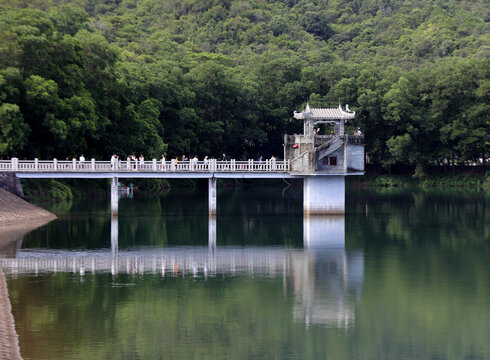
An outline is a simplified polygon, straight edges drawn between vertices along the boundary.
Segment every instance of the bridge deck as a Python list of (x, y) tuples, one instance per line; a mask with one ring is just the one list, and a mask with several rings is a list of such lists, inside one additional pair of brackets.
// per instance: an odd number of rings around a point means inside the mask
[(144, 178), (272, 178), (293, 178), (320, 175), (362, 175), (362, 172), (340, 172), (336, 171), (307, 174), (290, 172), (290, 161), (266, 160), (259, 162), (253, 160), (241, 161), (217, 161), (213, 159), (206, 161), (190, 161), (178, 162), (174, 160), (163, 162), (155, 159), (151, 161), (119, 161), (112, 163), (108, 161), (98, 161), (92, 160), (82, 162), (75, 160), (64, 161), (52, 160), (48, 161), (34, 160), (19, 160), (15, 158), (11, 160), (0, 160), (0, 172), (7, 172), (14, 173), (20, 178)]

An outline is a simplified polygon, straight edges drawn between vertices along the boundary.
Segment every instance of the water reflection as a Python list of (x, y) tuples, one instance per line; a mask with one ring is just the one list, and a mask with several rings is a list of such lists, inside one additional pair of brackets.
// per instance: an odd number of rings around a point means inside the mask
[(318, 251), (327, 249), (344, 248), (345, 246), (345, 216), (342, 215), (332, 216), (304, 216), (303, 221), (303, 239), (305, 248), (314, 251)]
[(363, 254), (360, 250), (346, 252), (345, 247), (345, 216), (305, 216), (303, 231), (304, 246), (306, 250), (312, 257), (312, 261), (306, 265), (299, 262), (293, 262), (292, 281), (295, 297), (294, 317), (296, 321), (304, 322), (306, 324), (323, 324), (340, 327), (346, 327), (352, 325), (355, 319), (355, 301), (360, 299), (364, 275), (364, 263)]
[(320, 324), (342, 327), (351, 326), (355, 319), (355, 303), (359, 298), (362, 288), (364, 272), (362, 251), (345, 251), (345, 216), (323, 217), (305, 217), (303, 223), (304, 249), (290, 249), (282, 247), (257, 247), (217, 246), (217, 220), (215, 216), (208, 217), (208, 247), (197, 246), (187, 247), (149, 247), (119, 252), (119, 229), (118, 216), (113, 216), (110, 223), (110, 233), (111, 251), (103, 250), (75, 251), (39, 249), (16, 249), (16, 257), (11, 259), (1, 259), (0, 264), (5, 270), (17, 273), (53, 273), (65, 272), (78, 273), (83, 276), (86, 272), (109, 272), (114, 276), (123, 274), (142, 275), (148, 273), (174, 277), (191, 275), (195, 277), (215, 277), (219, 275), (234, 275), (243, 274), (275, 278), (284, 276), (284, 291), (291, 291), (294, 295), (294, 320), (308, 324)]
[(36, 222), (17, 224), (0, 224), (0, 257), (15, 257), (17, 252), (21, 249), (25, 235), (37, 228), (49, 222), (50, 221), (36, 221)]
[(75, 359), (99, 358), (144, 359), (163, 358), (209, 358), (354, 359), (489, 358), (488, 339), (490, 276), (488, 262), (490, 255), (488, 198), (475, 196), (419, 196), (411, 193), (382, 196), (367, 192), (347, 193), (348, 213), (347, 217), (307, 218), (294, 211), (302, 202), (266, 197), (270, 191), (257, 197), (256, 192), (232, 199), (222, 196), (219, 220), (207, 218), (207, 196), (197, 193), (191, 196), (121, 200), (118, 227), (111, 224), (106, 202), (98, 206), (92, 202), (77, 204), (57, 221), (26, 236), (22, 245), (24, 249), (11, 252), (17, 259), (5, 259), (9, 292), (23, 356), (32, 359), (70, 358)]
[(111, 273), (112, 275), (116, 275), (118, 271), (119, 266), (118, 257), (119, 243), (118, 238), (119, 234), (118, 223), (118, 216), (111, 216), (111, 251), (112, 255), (111, 268)]
[(208, 221), (208, 245), (210, 249), (211, 250), (216, 248), (216, 241), (217, 231), (216, 216), (214, 215), (210, 215)]

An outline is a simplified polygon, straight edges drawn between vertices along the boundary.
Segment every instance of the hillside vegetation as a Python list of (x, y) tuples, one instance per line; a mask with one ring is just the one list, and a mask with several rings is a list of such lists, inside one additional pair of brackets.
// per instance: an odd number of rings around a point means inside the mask
[(335, 106), (346, 104), (358, 114), (347, 130), (360, 126), (366, 136), (369, 160), (388, 169), (394, 166), (420, 171), (444, 158), (472, 159), (490, 157), (490, 52), (489, 5), (485, 0), (464, 1), (394, 0), (250, 0), (97, 0), (56, 1), (52, 0), (3, 0), (0, 6), (0, 156), (63, 158), (83, 154), (87, 157), (108, 158), (113, 152), (123, 156), (142, 153), (146, 158), (159, 157), (165, 152), (171, 157), (192, 154), (217, 156), (224, 152), (236, 158), (277, 155), (282, 154), (283, 134), (302, 132), (302, 122), (292, 118), (292, 111), (303, 109), (308, 99), (311, 106)]

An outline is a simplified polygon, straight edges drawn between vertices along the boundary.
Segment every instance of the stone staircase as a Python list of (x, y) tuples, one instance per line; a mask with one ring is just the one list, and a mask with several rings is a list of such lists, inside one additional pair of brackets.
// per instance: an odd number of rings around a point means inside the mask
[(326, 142), (317, 148), (316, 149), (317, 154), (319, 160), (327, 156), (344, 145), (344, 140), (342, 136), (337, 136), (332, 139)]

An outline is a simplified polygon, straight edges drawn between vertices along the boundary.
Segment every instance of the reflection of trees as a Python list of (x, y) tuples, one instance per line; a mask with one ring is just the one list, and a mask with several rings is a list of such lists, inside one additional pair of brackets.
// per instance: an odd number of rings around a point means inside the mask
[[(77, 283), (70, 274), (58, 274), (55, 281), (32, 281), (24, 277), (11, 282), (10, 291), (15, 310), (22, 354), (26, 358), (155, 358), (235, 358), (252, 357), (256, 354), (267, 357), (278, 356), (285, 359), (292, 351), (302, 353), (301, 346), (292, 350), (282, 341), (295, 333), (293, 341), (304, 344), (303, 329), (290, 329), (291, 305), (289, 299), (284, 299), (281, 279), (218, 278), (205, 281), (201, 279), (161, 278), (148, 275), (143, 278), (118, 277), (118, 283), (111, 287), (102, 285), (111, 281), (106, 275), (88, 276), (83, 284)], [(46, 349), (46, 342), (49, 343), (49, 353), (43, 354), (41, 349)], [(59, 294), (54, 299), (50, 294)]]
[[(287, 272), (283, 276), (227, 276), (204, 279), (121, 275), (113, 279), (106, 275), (86, 275), (82, 284), (78, 275), (64, 274), (34, 278), (9, 279), (9, 286), (22, 352), (26, 358), (137, 358), (190, 358), (324, 358), (327, 353), (338, 359), (367, 358), (490, 358), (487, 342), (489, 317), (488, 304), (490, 293), (488, 261), (490, 253), (487, 245), (490, 225), (484, 196), (472, 195), (411, 193), (402, 191), (385, 194), (347, 192), (347, 214), (345, 218), (345, 250), (340, 250), (341, 256), (330, 258), (328, 254), (318, 254), (318, 262), (303, 267), (301, 271)], [(163, 242), (165, 233), (169, 243), (207, 244), (206, 194), (190, 200), (169, 195), (145, 209), (141, 204), (119, 218), (121, 245)], [(288, 204), (267, 204), (268, 199), (258, 208), (259, 199), (229, 198), (220, 195), (218, 222), (218, 248), (223, 242), (237, 244), (302, 242), (302, 216), (287, 215)], [(81, 245), (84, 236), (109, 236), (109, 216), (107, 219), (77, 225), (76, 240)], [(310, 320), (318, 313), (319, 319), (350, 320), (343, 329), (313, 320), (308, 328), (295, 322), (295, 308), (306, 314), (300, 304), (311, 304)], [(359, 246), (363, 249), (364, 264), (361, 283), (349, 261)], [(275, 206), (286, 206), (284, 215), (274, 216)], [(46, 342), (55, 353), (42, 354)], [(251, 208), (258, 215), (242, 216)], [(58, 229), (51, 240), (66, 233)]]
[(302, 207), (301, 198), (290, 197), (280, 197), (282, 191), (280, 187), (265, 188), (257, 187), (258, 188), (230, 193), (220, 193), (218, 203), (218, 245), (283, 245), (295, 247), (302, 245)]
[[(490, 252), (487, 246), (490, 230), (490, 219), (485, 210), (485, 197), (478, 194), (416, 193), (402, 190), (386, 194), (363, 192), (354, 195), (348, 202), (358, 216), (346, 216), (346, 246), (362, 245), (366, 261), (365, 285), (357, 325), (359, 333), (369, 333), (370, 343), (351, 338), (360, 354), (366, 358), (378, 358), (381, 351), (386, 358), (397, 358), (402, 354), (409, 354), (414, 358), (434, 357), (447, 358), (488, 358), (490, 353), (485, 336), (487, 325), (490, 321), (486, 299), (490, 297), (488, 262)], [(436, 344), (445, 344), (442, 348)]]
[(347, 201), (348, 207), (354, 210), (354, 214), (361, 214), (365, 216), (346, 216), (346, 229), (350, 239), (369, 239), (365, 246), (371, 247), (380, 245), (380, 241), (384, 243), (389, 242), (395, 244), (414, 245), (428, 242), (446, 248), (455, 250), (462, 247), (473, 246), (478, 246), (490, 239), (490, 214), (485, 211), (486, 197), (478, 193), (429, 193), (398, 190), (398, 191), (382, 194), (375, 192), (364, 191), (355, 193), (349, 191)]

